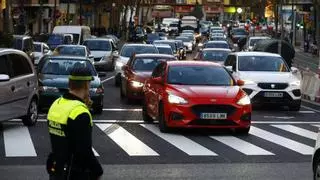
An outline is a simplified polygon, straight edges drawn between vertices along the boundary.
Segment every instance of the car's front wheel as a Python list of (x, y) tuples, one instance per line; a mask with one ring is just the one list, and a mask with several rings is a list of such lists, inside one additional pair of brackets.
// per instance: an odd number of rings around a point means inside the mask
[(27, 115), (23, 116), (22, 119), (23, 124), (27, 126), (32, 126), (36, 124), (38, 117), (38, 103), (36, 99), (34, 98), (33, 98), (30, 103), (28, 109)]
[(320, 155), (316, 153), (317, 155), (315, 156), (313, 162), (314, 160), (313, 165), (313, 179), (316, 180), (320, 180)]
[(158, 119), (159, 124), (159, 128), (161, 132), (165, 133), (169, 132), (170, 129), (169, 128), (167, 125), (165, 118), (165, 116), (163, 104), (159, 104), (159, 110), (157, 119)]
[(121, 80), (121, 75), (119, 74), (118, 73), (115, 77), (115, 86), (118, 87), (120, 86)]
[(149, 115), (147, 111), (147, 106), (145, 100), (143, 101), (142, 112), (143, 120), (146, 122), (153, 122), (153, 120)]

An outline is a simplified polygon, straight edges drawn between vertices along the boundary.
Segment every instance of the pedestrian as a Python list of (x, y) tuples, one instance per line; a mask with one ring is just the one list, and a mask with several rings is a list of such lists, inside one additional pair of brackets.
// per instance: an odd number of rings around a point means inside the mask
[(52, 151), (47, 160), (47, 170), (50, 176), (50, 180), (98, 180), (103, 173), (103, 169), (92, 151), (92, 117), (89, 109), (92, 103), (89, 97), (90, 81), (94, 79), (89, 68), (83, 67), (75, 67), (71, 72), (69, 79), (69, 91), (61, 97), (54, 101), (50, 108), (47, 116), (49, 133), (51, 142)]

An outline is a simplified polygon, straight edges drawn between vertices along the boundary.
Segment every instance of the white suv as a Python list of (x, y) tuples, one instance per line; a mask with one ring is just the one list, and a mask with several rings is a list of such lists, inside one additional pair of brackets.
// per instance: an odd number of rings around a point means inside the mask
[(243, 90), (249, 95), (251, 99), (253, 104), (271, 104), (288, 106), (290, 110), (294, 111), (298, 111), (300, 109), (301, 101), (300, 81), (298, 77), (297, 78), (298, 70), (293, 67), (290, 69), (284, 60), (280, 55), (276, 54), (261, 52), (238, 52), (229, 54), (226, 60), (224, 66), (231, 71), (235, 79), (240, 79), (244, 81)]

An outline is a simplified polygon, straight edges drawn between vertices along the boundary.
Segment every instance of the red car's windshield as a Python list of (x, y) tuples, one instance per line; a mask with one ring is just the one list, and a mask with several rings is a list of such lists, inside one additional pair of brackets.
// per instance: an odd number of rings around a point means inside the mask
[(229, 74), (223, 67), (215, 66), (203, 66), (195, 65), (193, 66), (173, 66), (169, 67), (168, 74), (168, 84), (190, 85), (199, 85), (220, 86), (231, 86), (235, 83), (233, 79)]

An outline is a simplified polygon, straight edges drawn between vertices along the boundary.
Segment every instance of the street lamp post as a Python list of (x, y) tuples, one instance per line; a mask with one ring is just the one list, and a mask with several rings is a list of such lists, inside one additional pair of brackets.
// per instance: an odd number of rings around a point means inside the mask
[(80, 17), (79, 21), (79, 25), (82, 26), (82, 0), (79, 0), (79, 8), (80, 14), (79, 12), (80, 16), (79, 19)]

